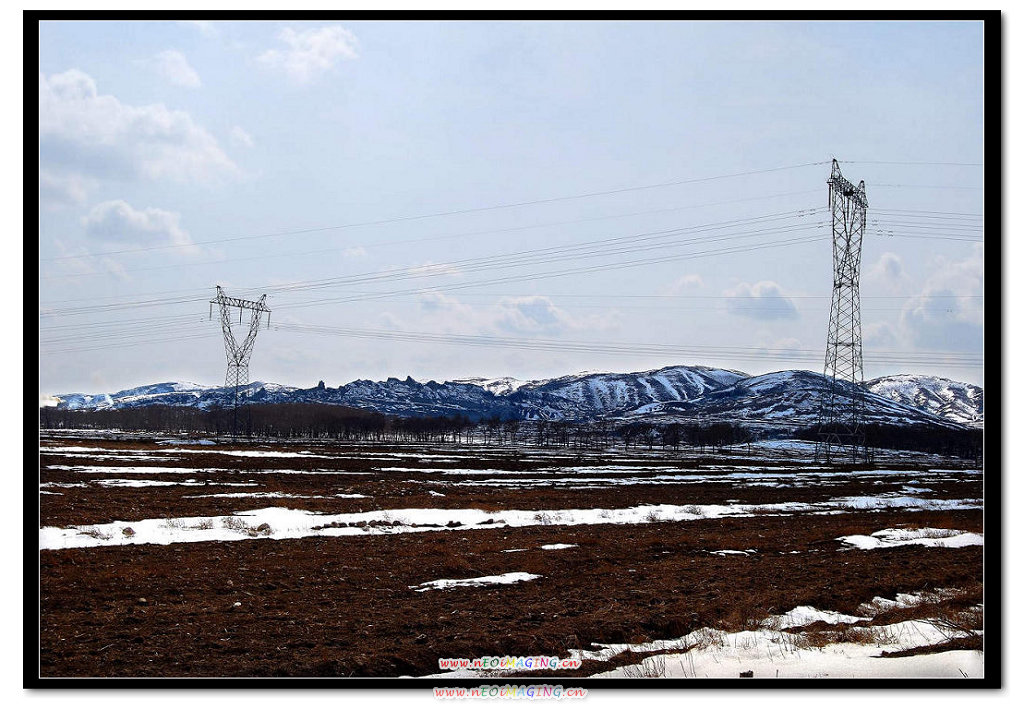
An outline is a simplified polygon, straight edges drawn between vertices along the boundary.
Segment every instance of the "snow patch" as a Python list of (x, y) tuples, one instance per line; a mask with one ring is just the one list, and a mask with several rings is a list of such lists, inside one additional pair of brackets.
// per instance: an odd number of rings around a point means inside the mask
[(437, 590), (458, 587), (473, 587), (497, 585), (509, 585), (525, 581), (533, 580), (541, 577), (540, 575), (523, 572), (511, 572), (503, 574), (463, 579), (440, 579), (423, 583), (409, 588), (418, 592), (424, 592), (430, 590)]
[(811, 606), (799, 606), (780, 617), (783, 628), (799, 627), (819, 621), (823, 621), (829, 624), (844, 623), (853, 623), (870, 620), (870, 618), (854, 616), (826, 610), (819, 610)]
[(931, 528), (922, 528), (914, 530), (900, 529), (884, 529), (869, 535), (850, 535), (837, 538), (855, 548), (867, 550), (909, 545), (956, 548), (979, 545), (983, 545), (983, 535), (956, 530)]

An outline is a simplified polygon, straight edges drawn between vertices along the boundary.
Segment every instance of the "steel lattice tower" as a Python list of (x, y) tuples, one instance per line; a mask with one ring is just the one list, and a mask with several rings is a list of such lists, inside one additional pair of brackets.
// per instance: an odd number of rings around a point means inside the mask
[(867, 458), (863, 426), (863, 361), (859, 287), (862, 244), (868, 207), (864, 180), (856, 186), (842, 175), (837, 161), (833, 158), (831, 175), (828, 181), (832, 222), (833, 287), (824, 372), (828, 384), (819, 413), (816, 459), (828, 462), (836, 458), (863, 460)]
[[(270, 311), (265, 304), (266, 294), (257, 301), (244, 300), (227, 296), (219, 285), (216, 287), (217, 297), (210, 301), (212, 318), (212, 305), (219, 305), (227, 360), (227, 370), (224, 385), (233, 389), (233, 406), (236, 411), (239, 405), (242, 391), (249, 383), (249, 363), (257, 334), (262, 320), (262, 313), (266, 312), (269, 327)], [(239, 322), (241, 326), (244, 311), (250, 311), (249, 330), (244, 340), (239, 345), (232, 331), (231, 308), (239, 308)]]

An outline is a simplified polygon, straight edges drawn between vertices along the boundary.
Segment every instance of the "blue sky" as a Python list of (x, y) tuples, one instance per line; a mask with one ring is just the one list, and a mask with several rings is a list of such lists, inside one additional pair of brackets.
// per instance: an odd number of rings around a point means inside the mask
[(206, 318), (215, 283), (241, 298), (268, 294), (273, 326), (257, 338), (252, 378), (302, 386), (392, 376), (439, 380), (467, 376), (543, 377), (584, 370), (630, 371), (674, 364), (708, 364), (758, 373), (788, 368), (821, 370), (831, 284), (826, 178), (834, 155), (852, 181), (865, 180), (871, 208), (863, 255), (863, 315), (866, 376), (915, 371), (981, 383), (983, 250), (983, 142), (981, 26), (968, 23), (503, 23), (359, 22), (263, 23), (43, 23), (40, 34), (40, 393), (110, 391), (159, 380), (222, 381), (225, 365), (219, 324)]

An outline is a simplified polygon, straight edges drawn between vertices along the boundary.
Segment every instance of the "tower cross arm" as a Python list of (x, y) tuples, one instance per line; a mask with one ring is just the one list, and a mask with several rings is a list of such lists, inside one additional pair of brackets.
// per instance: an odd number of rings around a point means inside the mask
[(262, 295), (258, 301), (246, 300), (225, 295), (218, 285), (218, 296), (210, 301), (211, 304), (217, 304), (253, 310), (261, 312), (271, 312), (265, 303), (266, 295)]
[(837, 160), (833, 159), (833, 163), (832, 172), (828, 184), (835, 190), (844, 196), (851, 198), (857, 206), (865, 209), (869, 206), (866, 195), (866, 188), (865, 183), (862, 179), (859, 184), (855, 185), (849, 180), (842, 175)]

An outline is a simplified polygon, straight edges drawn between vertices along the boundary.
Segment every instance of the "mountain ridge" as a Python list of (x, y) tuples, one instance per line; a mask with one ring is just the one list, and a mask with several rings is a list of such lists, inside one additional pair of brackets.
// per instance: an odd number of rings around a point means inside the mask
[[(256, 403), (324, 403), (362, 408), (399, 416), (466, 416), (475, 420), (497, 417), (531, 420), (658, 420), (726, 419), (760, 427), (797, 428), (813, 424), (828, 382), (821, 374), (802, 370), (786, 370), (760, 375), (706, 366), (675, 365), (633, 373), (592, 372), (535, 380), (474, 377), (441, 382), (392, 377), (379, 381), (360, 379), (332, 388), (321, 382), (315, 387), (301, 388), (255, 381), (246, 388), (247, 400)], [(984, 424), (983, 388), (935, 376), (899, 374), (865, 382), (864, 407), (866, 422), (905, 425), (921, 424), (978, 427)], [(50, 397), (60, 409), (100, 410), (154, 405), (193, 406), (205, 409), (231, 405), (233, 392), (229, 388), (183, 382), (162, 382), (105, 394), (61, 394)], [(840, 400), (853, 395), (852, 386), (845, 382), (840, 385)]]

